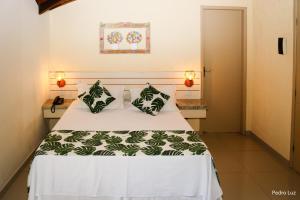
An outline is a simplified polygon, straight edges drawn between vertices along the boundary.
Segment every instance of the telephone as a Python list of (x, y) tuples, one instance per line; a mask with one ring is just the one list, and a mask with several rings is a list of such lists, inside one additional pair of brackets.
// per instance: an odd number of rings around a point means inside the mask
[(51, 112), (54, 113), (55, 113), (55, 106), (58, 105), (62, 105), (64, 102), (64, 98), (61, 98), (59, 96), (55, 97), (55, 99), (53, 101), (52, 107), (51, 108)]

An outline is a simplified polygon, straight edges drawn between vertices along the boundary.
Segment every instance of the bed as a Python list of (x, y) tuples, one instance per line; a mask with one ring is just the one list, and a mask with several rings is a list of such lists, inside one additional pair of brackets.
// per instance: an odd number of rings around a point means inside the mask
[(93, 114), (79, 106), (78, 100), (73, 102), (66, 112), (39, 147), (32, 163), (28, 179), (29, 195), (29, 200), (136, 200), (214, 200), (222, 198), (222, 193), (211, 155), (204, 144), (181, 115), (179, 111), (167, 112), (162, 112), (157, 116), (146, 115), (143, 113), (129, 109), (127, 104), (124, 109), (114, 110), (104, 110), (99, 114)]

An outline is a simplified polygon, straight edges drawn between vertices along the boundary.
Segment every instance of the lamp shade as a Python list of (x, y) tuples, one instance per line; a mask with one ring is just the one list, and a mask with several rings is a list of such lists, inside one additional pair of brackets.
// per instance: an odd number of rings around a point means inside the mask
[(61, 72), (56, 72), (55, 75), (57, 81), (63, 80), (65, 77), (65, 73), (60, 71)]
[(185, 85), (188, 87), (192, 87), (194, 85), (194, 81), (192, 80), (194, 80), (196, 75), (195, 72), (196, 71), (191, 70), (189, 71), (185, 71)]
[(65, 77), (65, 73), (60, 71), (61, 72), (56, 72), (55, 75), (57, 82), (58, 87), (60, 87), (60, 88), (65, 86), (66, 83), (64, 79)]
[(191, 70), (189, 71), (185, 71), (185, 79), (191, 80), (195, 79), (196, 73), (195, 75), (195, 71)]

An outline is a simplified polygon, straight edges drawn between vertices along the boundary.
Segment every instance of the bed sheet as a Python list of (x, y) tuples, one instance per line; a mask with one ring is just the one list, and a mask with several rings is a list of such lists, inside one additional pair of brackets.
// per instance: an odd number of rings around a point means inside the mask
[(61, 130), (65, 129), (76, 130), (107, 130), (111, 131), (120, 130), (171, 130), (169, 129), (178, 130), (192, 130), (191, 126), (187, 122), (182, 116), (179, 110), (170, 112), (161, 112), (156, 116), (149, 115), (142, 112), (130, 109), (129, 103), (125, 103), (124, 109), (118, 110), (104, 110), (98, 114), (94, 114), (89, 111), (87, 107), (85, 108), (81, 106), (77, 100), (75, 100), (63, 115), (62, 117), (54, 127), (53, 130)]
[[(222, 192), (213, 163), (210, 153), (207, 150), (204, 155), (184, 156), (82, 156), (75, 155), (71, 156), (45, 155), (36, 156), (33, 161), (28, 179), (28, 186), (30, 187), (29, 200), (145, 200), (214, 200), (222, 198)], [(193, 130), (179, 112), (163, 112), (154, 117), (137, 111), (130, 110), (127, 105), (124, 110), (105, 110), (98, 114), (92, 114), (86, 109), (77, 106), (76, 100), (64, 114), (53, 130), (107, 131), (138, 130)]]

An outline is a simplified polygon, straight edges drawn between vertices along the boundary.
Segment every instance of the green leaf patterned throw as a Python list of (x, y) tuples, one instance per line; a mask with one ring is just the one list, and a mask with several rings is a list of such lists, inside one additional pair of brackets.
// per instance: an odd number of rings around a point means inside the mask
[(79, 99), (81, 100), (88, 106), (92, 113), (98, 113), (102, 111), (105, 107), (115, 100), (115, 99), (106, 88), (102, 85), (100, 81), (99, 80), (87, 91), (86, 91), (78, 96)]
[(147, 87), (140, 93), (140, 97), (136, 99), (132, 102), (133, 105), (143, 112), (154, 116), (158, 114), (160, 110), (161, 110), (168, 100), (169, 100), (170, 96), (163, 93), (158, 90), (149, 84), (147, 84)]
[(60, 156), (184, 156), (182, 155), (193, 156), (203, 155), (209, 153), (205, 144), (201, 139), (198, 133), (193, 131), (175, 130), (148, 130), (132, 131), (128, 130), (108, 131), (74, 131), (56, 130), (49, 133), (37, 150), (35, 156), (53, 155)]

